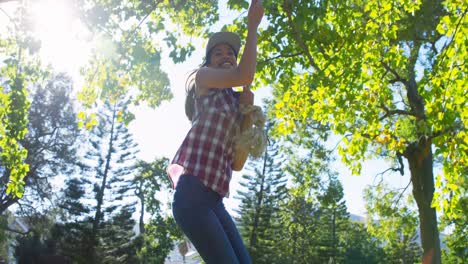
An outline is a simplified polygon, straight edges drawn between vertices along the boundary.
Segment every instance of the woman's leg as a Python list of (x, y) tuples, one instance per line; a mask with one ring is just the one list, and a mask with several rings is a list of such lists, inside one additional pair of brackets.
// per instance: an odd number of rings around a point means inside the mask
[(176, 221), (186, 235), (194, 245), (200, 255), (207, 264), (230, 263), (239, 263), (234, 250), (228, 237), (225, 232), (221, 223), (213, 209), (221, 199), (219, 195), (202, 184), (196, 177), (188, 175), (184, 175), (179, 178), (174, 196), (173, 206), (172, 210)]
[(238, 260), (242, 264), (250, 264), (251, 262), (250, 256), (245, 246), (236, 226), (231, 217), (227, 211), (221, 199), (218, 203), (214, 210), (214, 212), (217, 216), (233, 248)]

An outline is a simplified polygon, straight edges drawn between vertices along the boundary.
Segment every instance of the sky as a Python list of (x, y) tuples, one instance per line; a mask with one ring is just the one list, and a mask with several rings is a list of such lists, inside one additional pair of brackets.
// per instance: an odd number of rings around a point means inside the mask
[[(128, 126), (140, 148), (139, 158), (147, 161), (151, 161), (158, 157), (172, 158), (190, 127), (190, 123), (184, 114), (185, 86), (185, 81), (189, 72), (198, 67), (203, 57), (206, 41), (199, 39), (193, 39), (197, 48), (193, 55), (185, 63), (174, 64), (165, 53), (162, 57), (162, 68), (168, 73), (174, 98), (170, 101), (164, 102), (156, 109), (151, 109), (142, 105), (131, 108), (137, 118)], [(90, 51), (89, 35), (84, 27), (74, 19), (72, 11), (59, 0), (43, 0), (36, 2), (34, 19), (38, 36), (42, 42), (41, 56), (44, 61), (51, 64), (56, 71), (63, 71), (68, 73), (74, 78), (76, 90), (82, 83), (79, 73), (80, 68), (85, 65)], [(364, 201), (362, 197), (363, 190), (367, 185), (376, 183), (376, 175), (388, 169), (390, 164), (381, 160), (371, 160), (363, 162), (362, 176), (352, 176), (350, 171), (339, 160), (333, 164), (333, 168), (337, 171), (344, 189), (344, 197), (349, 212), (360, 215), (365, 215)], [(239, 181), (243, 172), (234, 172), (230, 187), (232, 195), (225, 200), (226, 207), (232, 214), (237, 215), (234, 211), (239, 204), (238, 200), (233, 198), (240, 188)], [(392, 187), (405, 188), (409, 182), (409, 173), (406, 169), (404, 177), (394, 173), (385, 174), (385, 178)], [(225, 1), (220, 1), (221, 12), (220, 17), (220, 22), (213, 27), (212, 31), (217, 31), (226, 23), (240, 14), (233, 12), (226, 12)], [(8, 24), (8, 18), (5, 13), (13, 17), (13, 3), (0, 4), (0, 33), (5, 30), (4, 26)], [(271, 89), (267, 87), (258, 87), (254, 92), (256, 105), (261, 105), (262, 99), (271, 96)], [(168, 201), (172, 198), (166, 195), (160, 198)]]

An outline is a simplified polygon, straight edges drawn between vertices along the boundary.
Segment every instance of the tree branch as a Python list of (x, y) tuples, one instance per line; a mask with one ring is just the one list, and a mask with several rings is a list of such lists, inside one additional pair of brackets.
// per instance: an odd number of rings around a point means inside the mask
[(289, 54), (281, 54), (264, 60), (258, 63), (260, 64), (267, 63), (267, 62), (275, 60), (279, 58), (288, 58), (298, 56), (303, 54), (303, 52), (297, 52), (299, 53)]
[(295, 39), (305, 54), (309, 61), (309, 62), (313, 68), (320, 72), (324, 72), (318, 66), (310, 53), (310, 52), (306, 44), (302, 38), (300, 33), (297, 29), (294, 23), (292, 12), (290, 4), (285, 1), (284, 4), (284, 9), (286, 12), (288, 19), (288, 23), (293, 33)]
[(19, 201), (19, 199), (18, 197), (14, 197), (14, 198), (10, 195), (6, 195), (7, 199), (2, 199), (2, 204), (0, 204), (0, 214), (1, 214), (9, 208), (9, 206), (10, 206), (18, 201)]
[(131, 39), (133, 37), (137, 30), (142, 24), (151, 14), (152, 13), (156, 10), (157, 6), (162, 3), (162, 1), (158, 1), (153, 4), (152, 8), (148, 14), (144, 15), (146, 16), (142, 18), (138, 24), (132, 31), (128, 36), (130, 37), (127, 39)]
[(5, 16), (7, 16), (11, 23), (15, 24), (14, 21), (10, 15), (2, 8), (0, 8), (0, 12), (1, 10), (3, 14), (4, 13)]
[(377, 174), (376, 175), (375, 177), (380, 176), (381, 180), (380, 179), (380, 184), (383, 180), (383, 175), (388, 172), (391, 171), (398, 172), (402, 175), (404, 175), (404, 166), (402, 158), (403, 156), (402, 154), (397, 152), (397, 157), (400, 167), (392, 167), (385, 170), (384, 171)]
[(29, 230), (25, 232), (19, 231), (14, 229), (7, 226), (7, 227), (4, 228), (4, 230), (15, 233), (23, 235), (26, 235), (30, 233), (31, 231)]
[(411, 178), (407, 185), (399, 195), (397, 199), (394, 204), (398, 204), (400, 199), (401, 199), (402, 196), (406, 191), (410, 185), (412, 181), (411, 182)]
[(386, 70), (387, 71), (392, 73), (395, 77), (394, 79), (390, 80), (390, 83), (400, 82), (406, 84), (407, 80), (401, 77), (394, 69), (390, 68), (390, 66), (382, 60), (380, 61), (382, 65)]
[(334, 152), (339, 145), (344, 139), (345, 138), (347, 138), (353, 135), (351, 134), (347, 134), (343, 136), (336, 144), (329, 152), (331, 153)]
[(410, 105), (411, 110), (414, 114), (415, 117), (419, 120), (424, 120), (426, 119), (424, 111), (424, 104), (423, 99), (419, 93), (417, 84), (416, 79), (416, 63), (418, 59), (420, 47), (422, 43), (416, 42), (410, 50), (410, 55), (408, 59), (407, 70), (408, 75), (408, 79), (405, 85), (407, 89), (407, 95), (408, 101)]
[[(122, 41), (122, 43), (126, 43), (130, 40), (131, 40), (141, 25), (147, 18), (150, 14), (154, 12), (159, 4), (163, 2), (161, 1), (157, 1), (159, 2), (155, 2), (153, 7), (148, 14), (147, 14), (140, 20), (138, 25), (134, 28), (131, 31)], [(96, 66), (96, 68), (90, 80), (90, 84), (91, 83), (93, 82), (99, 68), (99, 66)], [(106, 32), (106, 33), (110, 34), (107, 32)], [(104, 28), (103, 30), (105, 30)]]
[(452, 43), (453, 43), (453, 39), (454, 39), (456, 34), (457, 34), (459, 27), (461, 23), (464, 19), (464, 17), (467, 13), (468, 12), (468, 8), (464, 10), (463, 14), (458, 22), (453, 34), (451, 38), (449, 38), (450, 40), (448, 43), (444, 44), (443, 48), (440, 50), (444, 50), (444, 54), (442, 56), (442, 60), (441, 58), (440, 64), (443, 62), (446, 56), (447, 50)]
[(381, 106), (383, 110), (387, 113), (378, 119), (380, 120), (380, 121), (390, 116), (395, 115), (403, 115), (416, 116), (414, 113), (409, 111), (398, 109), (391, 110), (386, 107), (386, 106), (382, 104)]
[[(431, 140), (442, 135), (449, 133), (454, 132), (458, 129), (462, 129), (462, 124), (456, 122), (454, 126), (451, 126), (443, 130), (437, 131), (432, 134), (429, 138), (429, 140)], [(455, 126), (457, 125), (461, 126), (459, 127)]]
[(400, 175), (403, 176), (404, 174), (404, 167), (403, 158), (402, 160), (403, 155), (399, 152), (397, 152), (396, 155), (397, 155), (397, 159), (399, 163), (400, 167), (399, 168)]
[(386, 173), (390, 171), (392, 171), (399, 172), (400, 170), (400, 168), (395, 168), (391, 167), (393, 168), (389, 168), (385, 170), (384, 171), (377, 174), (376, 176), (382, 176)]

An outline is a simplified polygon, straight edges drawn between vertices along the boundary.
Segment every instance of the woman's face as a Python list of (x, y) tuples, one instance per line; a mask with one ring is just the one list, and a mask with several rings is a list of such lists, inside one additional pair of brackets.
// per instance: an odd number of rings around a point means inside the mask
[(220, 68), (232, 68), (237, 66), (237, 59), (235, 54), (232, 48), (227, 44), (218, 44), (211, 50), (210, 55), (210, 62), (207, 67)]

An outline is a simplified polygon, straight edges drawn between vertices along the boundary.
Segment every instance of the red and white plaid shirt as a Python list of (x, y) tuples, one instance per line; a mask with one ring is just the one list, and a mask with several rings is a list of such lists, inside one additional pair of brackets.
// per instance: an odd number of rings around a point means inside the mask
[(175, 189), (179, 176), (183, 174), (189, 174), (198, 177), (204, 185), (219, 193), (221, 196), (227, 196), (229, 192), (229, 184), (232, 175), (233, 149), (233, 137), (237, 130), (236, 124), (240, 116), (239, 111), (239, 93), (233, 91), (231, 87), (226, 89), (210, 89), (207, 95), (195, 98), (195, 108), (192, 126), (174, 157), (168, 169), (168, 173)]

